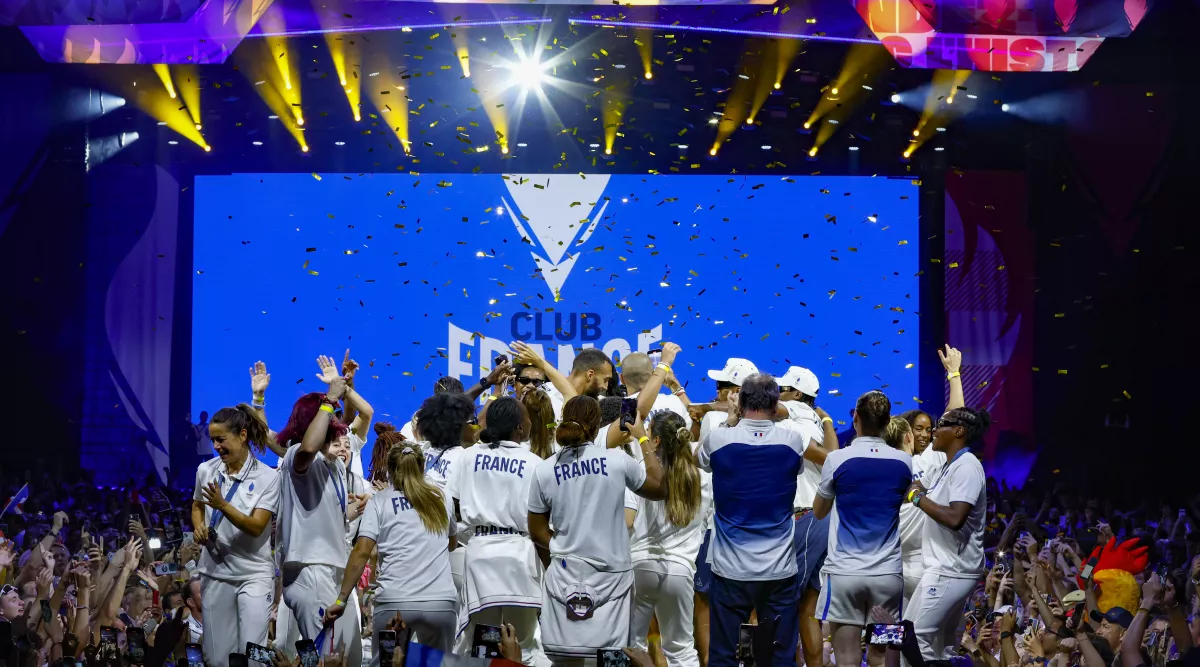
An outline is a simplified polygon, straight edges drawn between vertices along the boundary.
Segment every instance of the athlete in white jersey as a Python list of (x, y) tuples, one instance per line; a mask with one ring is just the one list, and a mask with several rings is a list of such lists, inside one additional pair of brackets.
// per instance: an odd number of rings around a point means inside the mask
[(653, 616), (658, 619), (663, 651), (669, 666), (696, 667), (700, 664), (693, 636), (693, 623), (695, 562), (702, 542), (705, 517), (712, 504), (711, 476), (700, 476), (691, 447), (691, 432), (686, 422), (674, 412), (659, 412), (652, 417), (648, 434), (663, 468), (667, 487), (666, 501), (640, 501), (633, 528), (632, 559), (634, 570), (634, 602), (631, 632), (634, 645), (643, 650), (648, 649), (647, 636)]
[(955, 651), (956, 631), (964, 603), (984, 575), (983, 535), (986, 522), (986, 479), (983, 467), (967, 446), (980, 443), (991, 421), (987, 411), (958, 408), (949, 411), (937, 422), (931, 447), (946, 454), (949, 461), (933, 485), (927, 489), (915, 482), (910, 493), (911, 502), (928, 517), (924, 525), (923, 546), (925, 570), (910, 605), (905, 611), (905, 619), (912, 621), (922, 655), (926, 660), (949, 659)]
[(206, 664), (225, 667), (230, 653), (241, 652), (248, 641), (264, 646), (267, 642), (269, 613), (273, 602), (275, 565), (272, 558), (269, 525), (279, 506), (279, 477), (275, 470), (260, 462), (251, 452), (251, 447), (262, 453), (270, 438), (267, 427), (250, 405), (218, 410), (208, 425), (208, 432), (218, 457), (207, 460), (197, 470), (192, 512), (195, 542), (203, 546), (197, 570), (200, 576), (203, 606), (209, 630), (202, 635)]
[[(662, 468), (655, 456), (646, 456), (645, 469), (623, 451), (593, 444), (600, 419), (599, 403), (589, 396), (577, 396), (564, 404), (563, 419), (557, 430), (557, 441), (563, 448), (557, 455), (538, 464), (530, 488), (528, 521), (531, 536), (546, 567), (540, 624), (546, 653), (557, 663), (595, 657), (597, 649), (624, 647), (628, 642), (633, 577), (628, 534), (624, 518), (624, 490), (628, 488), (643, 497), (661, 501), (665, 496)], [(639, 422), (628, 427), (638, 436), (639, 445), (652, 453), (651, 446)]]
[[(471, 446), (477, 439), (478, 422), (475, 416), (475, 404), (463, 393), (441, 393), (427, 398), (416, 413), (419, 434), (425, 442), (424, 450), (426, 479), (440, 489), (445, 490), (452, 471), (464, 453), (464, 446)], [(450, 555), (454, 582), (457, 590), (462, 594), (465, 557), (465, 546), (470, 537), (465, 524), (457, 523), (457, 546)]]
[(531, 424), (522, 404), (513, 397), (500, 397), (486, 406), (486, 427), (480, 434), (482, 442), (464, 450), (456, 466), (452, 468), (447, 489), (455, 505), (457, 516), (472, 536), (465, 550), (464, 605), (459, 614), (458, 654), (469, 654), (476, 624), (499, 626), (512, 623), (522, 646), (523, 662), (530, 665), (538, 658), (545, 661), (534, 639), (541, 602), (541, 566), (534, 546), (528, 535), (528, 497), (534, 469), (543, 460), (518, 443), (526, 439)]
[[(375, 495), (368, 501), (354, 549), (345, 564), (344, 574), (336, 598), (322, 600), (329, 605), (326, 615), (327, 623), (342, 617), (347, 607), (347, 601), (376, 546), (379, 557), (374, 615), (374, 646), (378, 646), (378, 635), (398, 613), (413, 633), (413, 640), (450, 653), (456, 625), (456, 594), (450, 572), (449, 552), (456, 542), (452, 505), (447, 494), (426, 480), (424, 457), (418, 444), (401, 443), (390, 448), (387, 459), (391, 486)], [(377, 666), (379, 650), (373, 652)]]
[(346, 391), (345, 383), (330, 357), (320, 357), (318, 362), (322, 370), (321, 380), (330, 384), (326, 394), (306, 394), (296, 402), (288, 424), (276, 437), (287, 448), (279, 467), (281, 490), (281, 510), (278, 525), (284, 601), (291, 611), (301, 637), (321, 644), (325, 650), (341, 641), (349, 646), (355, 639), (352, 620), (344, 619), (329, 632), (323, 632), (325, 604), (335, 597), (348, 553), (346, 542), (348, 493), (347, 472), (342, 460), (330, 454), (330, 444), (347, 431), (347, 426), (333, 417), (334, 406)]

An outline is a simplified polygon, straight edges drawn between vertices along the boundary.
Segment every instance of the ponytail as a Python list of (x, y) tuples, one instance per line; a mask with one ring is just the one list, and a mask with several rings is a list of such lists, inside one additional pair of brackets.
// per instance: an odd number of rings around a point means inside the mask
[(269, 428), (260, 413), (248, 404), (241, 403), (235, 407), (228, 407), (220, 409), (213, 416), (210, 422), (224, 425), (230, 432), (238, 434), (245, 430), (247, 434), (247, 442), (253, 450), (261, 454), (272, 440)]
[(667, 492), (665, 507), (668, 520), (677, 527), (688, 526), (694, 519), (701, 504), (701, 481), (691, 444), (692, 434), (683, 417), (671, 411), (662, 411), (653, 416), (650, 426), (650, 433), (659, 439), (658, 455), (663, 466)]
[(371, 481), (388, 482), (389, 476), (388, 455), (392, 447), (401, 442), (405, 442), (405, 437), (389, 422), (375, 422), (374, 429), (377, 437), (373, 449), (367, 479)]
[(435, 534), (448, 532), (450, 523), (444, 502), (443, 492), (425, 480), (425, 458), (420, 446), (415, 444), (405, 444), (391, 447), (387, 456), (387, 461), (390, 480), (393, 487), (404, 495), (418, 514), (426, 530)]
[(904, 436), (912, 434), (913, 430), (909, 420), (902, 416), (893, 416), (889, 421), (883, 435), (884, 441), (890, 446), (895, 449), (904, 451)]
[(557, 427), (555, 423), (553, 405), (549, 397), (543, 390), (538, 390), (527, 391), (522, 399), (522, 403), (525, 407), (531, 422), (529, 437), (531, 452), (542, 459), (548, 459), (553, 452), (552, 444), (555, 440)]

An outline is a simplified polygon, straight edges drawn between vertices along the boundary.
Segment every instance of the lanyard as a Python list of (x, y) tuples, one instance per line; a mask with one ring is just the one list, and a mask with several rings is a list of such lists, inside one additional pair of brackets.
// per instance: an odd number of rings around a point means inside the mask
[(334, 472), (326, 459), (324, 462), (331, 481), (334, 485), (335, 493), (338, 498), (344, 516), (346, 509), (346, 492), (345, 487), (341, 484), (339, 482), (340, 475), (334, 473)]
[[(209, 527), (210, 531), (214, 531), (224, 516), (223, 512), (218, 510), (214, 510), (210, 520)], [(229, 503), (234, 496), (241, 483), (241, 480), (234, 479), (234, 483), (231, 486), (224, 499), (226, 503)]]
[(955, 462), (964, 454), (970, 452), (969, 447), (963, 447), (960, 451), (956, 453), (954, 457), (946, 463), (941, 471), (937, 480), (935, 480), (934, 484), (926, 490), (927, 494), (933, 490), (943, 479), (951, 466)]

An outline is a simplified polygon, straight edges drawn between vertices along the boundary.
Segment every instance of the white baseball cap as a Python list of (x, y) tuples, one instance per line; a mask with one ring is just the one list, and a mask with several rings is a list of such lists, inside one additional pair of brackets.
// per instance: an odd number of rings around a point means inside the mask
[(817, 397), (820, 385), (817, 376), (809, 370), (805, 368), (797, 366), (791, 366), (783, 376), (778, 378), (777, 382), (780, 387), (791, 387), (808, 396)]
[(739, 358), (730, 358), (723, 369), (719, 371), (713, 370), (708, 370), (708, 376), (712, 379), (721, 382), (729, 382), (740, 387), (744, 379), (749, 376), (759, 372), (756, 366), (748, 360)]

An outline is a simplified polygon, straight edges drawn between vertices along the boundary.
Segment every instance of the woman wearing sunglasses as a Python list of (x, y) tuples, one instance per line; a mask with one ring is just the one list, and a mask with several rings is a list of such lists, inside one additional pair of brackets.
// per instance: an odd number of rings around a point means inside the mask
[(956, 651), (956, 629), (961, 618), (963, 606), (985, 571), (983, 544), (987, 501), (986, 478), (982, 465), (969, 448), (981, 442), (991, 422), (990, 414), (984, 409), (955, 408), (948, 411), (936, 422), (930, 448), (945, 455), (947, 461), (934, 483), (927, 489), (915, 481), (908, 495), (909, 502), (925, 514), (922, 551), (925, 569), (903, 618), (912, 621), (922, 655), (927, 660), (950, 659)]

